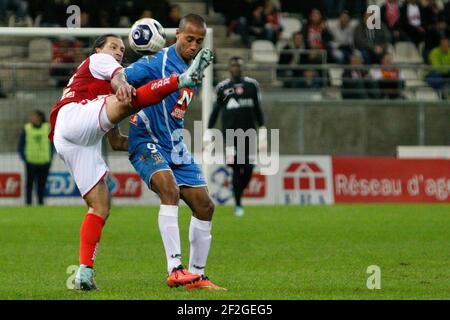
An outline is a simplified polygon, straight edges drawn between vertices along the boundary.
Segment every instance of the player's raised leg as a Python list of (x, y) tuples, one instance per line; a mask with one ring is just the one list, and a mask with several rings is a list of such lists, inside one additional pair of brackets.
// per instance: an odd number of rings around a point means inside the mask
[(108, 118), (113, 124), (117, 124), (125, 118), (137, 112), (142, 108), (156, 104), (172, 93), (182, 88), (191, 87), (195, 86), (201, 83), (204, 70), (209, 66), (213, 59), (212, 50), (205, 48), (200, 50), (190, 66), (186, 71), (178, 76), (172, 76), (152, 81), (141, 87), (136, 90), (128, 84), (125, 74), (121, 71), (117, 72), (111, 82), (112, 88), (117, 93), (106, 98), (106, 111)]
[(188, 284), (200, 278), (198, 274), (192, 274), (182, 266), (181, 259), (181, 245), (179, 232), (178, 219), (179, 188), (171, 170), (161, 170), (152, 175), (150, 182), (152, 190), (159, 195), (161, 202), (158, 218), (158, 223), (167, 259), (167, 273), (168, 271), (167, 285), (171, 287)]
[(193, 214), (191, 220), (189, 232), (190, 250), (189, 271), (193, 274), (199, 275), (200, 279), (191, 284), (186, 285), (187, 289), (218, 290), (227, 290), (212, 283), (205, 274), (205, 268), (210, 249), (212, 237), (211, 233), (212, 221), (215, 206), (209, 195), (206, 187), (202, 186), (199, 187), (180, 187), (180, 196), (191, 209)]

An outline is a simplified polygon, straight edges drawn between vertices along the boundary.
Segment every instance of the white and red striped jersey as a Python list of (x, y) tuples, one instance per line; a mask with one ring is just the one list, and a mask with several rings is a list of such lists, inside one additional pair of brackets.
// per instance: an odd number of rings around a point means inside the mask
[(69, 103), (75, 102), (79, 103), (85, 100), (92, 100), (102, 95), (107, 95), (113, 93), (110, 82), (116, 72), (122, 69), (122, 67), (111, 55), (104, 53), (97, 53), (88, 57), (80, 64), (64, 89), (61, 99), (53, 106), (50, 115), (51, 130), (49, 136), (50, 140), (53, 140), (53, 134), (58, 112), (63, 106)]

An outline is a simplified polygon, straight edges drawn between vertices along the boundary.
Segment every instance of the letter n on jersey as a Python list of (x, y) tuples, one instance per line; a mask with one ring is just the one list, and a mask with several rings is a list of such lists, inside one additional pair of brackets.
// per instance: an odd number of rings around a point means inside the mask
[(183, 88), (180, 90), (180, 94), (177, 100), (177, 102), (173, 108), (171, 114), (171, 116), (177, 119), (183, 119), (187, 108), (190, 104), (192, 100), (194, 95), (194, 91), (192, 89), (188, 88)]

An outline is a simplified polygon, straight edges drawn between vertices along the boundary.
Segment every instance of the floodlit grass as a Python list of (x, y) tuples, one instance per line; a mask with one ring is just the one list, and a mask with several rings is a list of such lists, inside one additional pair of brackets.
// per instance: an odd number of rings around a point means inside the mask
[[(96, 262), (97, 282), (100, 290), (93, 292), (79, 292), (66, 289), (67, 267), (78, 264), (79, 229), (86, 209), (79, 207), (46, 207), (24, 208), (4, 207), (0, 209), (0, 299), (171, 299), (178, 300), (201, 299), (284, 299), (449, 299), (450, 259), (449, 205), (337, 205), (333, 206), (274, 206), (246, 207), (245, 217), (235, 218), (230, 207), (217, 207), (213, 223), (213, 240), (206, 270), (212, 281), (229, 289), (227, 292), (189, 292), (183, 287), (170, 289), (165, 284), (166, 261), (157, 223), (157, 207), (114, 207), (103, 231), (103, 236)], [(179, 220), (182, 243), (183, 263), (187, 266), (189, 251), (188, 230), (190, 213), (187, 207), (182, 207)], [(379, 266), (381, 270), (381, 290), (369, 290), (366, 285), (369, 276), (366, 272), (369, 265)]]

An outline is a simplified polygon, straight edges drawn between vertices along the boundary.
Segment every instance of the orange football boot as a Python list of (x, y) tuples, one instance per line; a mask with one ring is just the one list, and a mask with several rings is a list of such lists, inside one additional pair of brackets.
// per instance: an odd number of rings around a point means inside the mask
[(186, 288), (190, 290), (195, 290), (195, 289), (199, 290), (218, 291), (227, 291), (227, 289), (222, 287), (218, 286), (211, 282), (207, 276), (202, 275), (200, 279), (192, 283), (188, 284), (186, 284)]
[(173, 268), (171, 273), (168, 275), (167, 280), (167, 285), (170, 287), (177, 287), (181, 285), (185, 285), (193, 282), (200, 279), (200, 275), (190, 273), (186, 268), (185, 270), (181, 264), (177, 268)]

